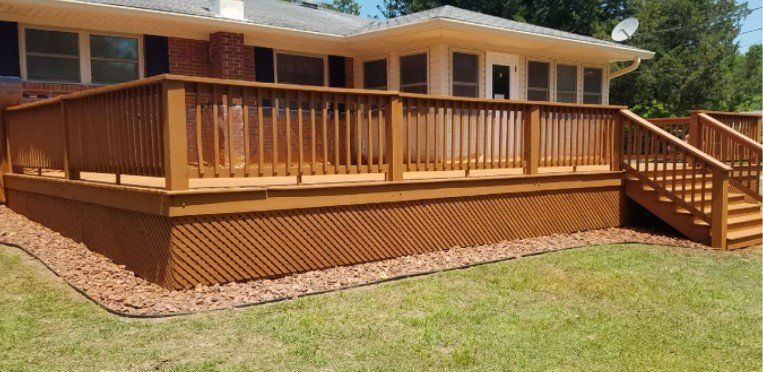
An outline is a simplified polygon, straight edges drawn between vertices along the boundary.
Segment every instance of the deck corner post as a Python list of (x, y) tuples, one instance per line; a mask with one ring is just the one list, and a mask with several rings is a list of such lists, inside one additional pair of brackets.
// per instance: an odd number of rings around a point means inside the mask
[(728, 171), (720, 170), (714, 170), (712, 180), (713, 185), (712, 190), (711, 231), (711, 244), (712, 248), (727, 249), (727, 233), (728, 211), (728, 203), (729, 181), (730, 175)]
[(695, 147), (700, 148), (700, 144), (701, 140), (700, 141), (701, 134), (700, 119), (699, 114), (702, 112), (698, 111), (690, 111), (689, 132), (689, 136), (688, 140), (689, 144)]
[(540, 105), (530, 105), (523, 114), (525, 114), (524, 127), (524, 160), (525, 158), (524, 174), (537, 174), (540, 161), (540, 122), (541, 120)]
[(0, 109), (0, 204), (6, 202), (4, 181), (3, 174), (11, 172), (9, 142), (6, 136), (6, 111)]
[(388, 169), (386, 175), (386, 181), (403, 181), (403, 105), (401, 96), (397, 95), (393, 95), (389, 97), (389, 102), (387, 109), (385, 130), (386, 144), (385, 153), (387, 157)]
[(610, 171), (620, 171), (624, 168), (622, 166), (623, 150), (623, 143), (625, 134), (623, 122), (623, 116), (622, 112), (618, 110), (615, 115), (613, 122), (612, 138), (611, 141), (612, 147), (611, 151), (612, 157), (610, 160)]
[(63, 161), (64, 175), (66, 179), (73, 180), (80, 180), (80, 173), (74, 165), (70, 140), (70, 128), (67, 117), (66, 106), (66, 100), (61, 100), (60, 105), (60, 109), (61, 121), (63, 129), (63, 150), (64, 148)]
[(185, 103), (185, 83), (181, 81), (163, 80), (162, 85), (163, 133), (164, 147), (163, 151), (164, 169), (167, 190), (185, 190), (189, 188), (187, 152), (186, 112)]

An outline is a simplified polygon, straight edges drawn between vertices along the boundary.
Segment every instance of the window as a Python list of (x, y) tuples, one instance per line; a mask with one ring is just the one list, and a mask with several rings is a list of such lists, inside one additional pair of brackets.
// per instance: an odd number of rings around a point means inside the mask
[(80, 83), (80, 66), (79, 37), (78, 33), (39, 30), (35, 29), (25, 29), (26, 73), (28, 79), (42, 81), (48, 81)]
[(277, 53), (277, 82), (280, 83), (321, 86), (325, 85), (325, 65), (324, 58), (320, 57), (307, 56)]
[(577, 103), (577, 66), (573, 65), (557, 65), (557, 94), (556, 99), (558, 102), (569, 103)]
[(528, 64), (528, 80), (527, 99), (535, 101), (549, 101), (550, 85), (550, 64), (545, 62), (530, 61)]
[(137, 39), (100, 35), (90, 35), (91, 74), (92, 78), (92, 83), (99, 84), (109, 84), (125, 82), (138, 79), (139, 75), (138, 52), (138, 43)]
[(600, 104), (602, 103), (602, 86), (603, 70), (599, 68), (584, 68), (584, 86), (583, 103)]
[(364, 88), (369, 89), (388, 90), (387, 81), (387, 59), (379, 59), (381, 60), (368, 61), (363, 63), (363, 70)]
[(454, 96), (469, 97), (479, 97), (479, 56), (475, 54), (470, 54), (455, 52), (452, 55), (452, 68), (453, 86), (452, 88)]
[(427, 54), (424, 53), (400, 57), (400, 91), (404, 92), (426, 94), (428, 93), (428, 69)]

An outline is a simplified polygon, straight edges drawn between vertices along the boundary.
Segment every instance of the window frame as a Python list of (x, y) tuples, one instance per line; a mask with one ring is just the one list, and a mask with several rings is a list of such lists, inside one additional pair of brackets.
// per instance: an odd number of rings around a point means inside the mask
[[(581, 89), (580, 98), (580, 103), (585, 103), (585, 95), (587, 94), (585, 90), (585, 69), (596, 69), (601, 70), (601, 77), (600, 86), (601, 92), (599, 93), (600, 99), (599, 103), (591, 103), (594, 104), (599, 104), (603, 105), (606, 102), (608, 105), (608, 93), (606, 90), (606, 83), (604, 83), (608, 81), (608, 69), (600, 65), (586, 64), (581, 65), (580, 74), (581, 78), (580, 85), (580, 91)], [(604, 98), (606, 94), (607, 99)]]
[[(328, 74), (329, 76), (328, 65), (328, 55), (298, 52), (286, 50), (278, 49), (274, 49), (273, 58), (274, 80), (276, 84), (293, 84), (291, 83), (283, 83), (279, 82), (278, 69), (278, 58), (279, 54), (285, 54), (295, 56), (310, 57), (315, 58), (319, 58), (323, 60), (323, 85), (319, 86), (327, 87), (329, 83)], [(309, 85), (297, 84), (303, 86), (316, 86), (314, 85)]]
[(449, 48), (448, 53), (448, 74), (449, 92), (451, 96), (455, 96), (454, 93), (456, 83), (454, 79), (454, 54), (456, 53), (473, 55), (478, 57), (477, 66), (477, 81), (476, 86), (477, 90), (477, 94), (475, 98), (481, 98), (485, 96), (484, 89), (485, 85), (484, 81), (485, 77), (485, 60), (484, 51), (475, 49), (455, 48)]
[[(553, 86), (553, 101), (559, 103), (564, 103), (559, 101), (559, 80), (559, 66), (564, 66), (575, 67), (575, 91), (573, 92), (575, 95), (575, 101), (570, 103), (582, 103), (582, 71), (580, 62), (568, 60), (554, 60), (554, 66), (552, 74), (554, 79)], [(570, 92), (566, 91), (564, 92), (570, 93)]]
[[(408, 51), (397, 55), (397, 80), (398, 90), (403, 93), (402, 70), (402, 58), (409, 56), (413, 56), (422, 54), (426, 55), (426, 88), (426, 93), (422, 94), (430, 94), (431, 90), (431, 73), (432, 75), (431, 66), (431, 52), (427, 49), (420, 49), (418, 50)], [(414, 86), (424, 84), (422, 83), (418, 83), (414, 84), (408, 84), (405, 86)]]
[[(360, 78), (359, 82), (362, 89), (368, 89), (375, 90), (373, 89), (386, 90), (390, 90), (391, 82), (391, 60), (389, 55), (383, 55), (381, 56), (369, 57), (361, 59), (360, 68)], [(369, 88), (365, 87), (365, 63), (370, 62), (374, 62), (384, 60), (386, 61), (386, 84), (384, 89), (374, 88)]]
[[(19, 51), (21, 75), (23, 81), (47, 84), (74, 84), (104, 86), (111, 84), (95, 83), (92, 80), (92, 61), (90, 49), (90, 35), (105, 36), (125, 38), (129, 38), (137, 40), (137, 45), (138, 79), (144, 78), (145, 74), (145, 68), (143, 39), (142, 35), (98, 31), (30, 24), (19, 24), (19, 30), (18, 34), (19, 42)], [(74, 33), (78, 35), (80, 82), (29, 79), (28, 74), (26, 43), (26, 30), (29, 29), (57, 32)]]
[[(554, 102), (556, 98), (555, 91), (556, 93), (556, 76), (555, 61), (550, 59), (534, 58), (526, 58), (525, 67), (525, 98), (527, 101), (540, 102)], [(531, 62), (544, 63), (548, 65), (549, 78), (548, 85), (548, 101), (540, 101), (530, 100), (529, 96), (530, 94), (530, 74), (529, 67)]]

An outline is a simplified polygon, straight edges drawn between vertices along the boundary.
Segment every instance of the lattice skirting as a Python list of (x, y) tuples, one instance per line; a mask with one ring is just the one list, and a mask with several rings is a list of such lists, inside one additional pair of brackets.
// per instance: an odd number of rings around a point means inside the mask
[(372, 261), (460, 246), (470, 246), (545, 235), (620, 226), (627, 223), (629, 205), (621, 187), (598, 188), (429, 200), (422, 201), (266, 212), (168, 218), (13, 190), (9, 192), (8, 205), (16, 211), (86, 245), (134, 271), (138, 275), (168, 288), (191, 288), (198, 283), (209, 284), (247, 280)]

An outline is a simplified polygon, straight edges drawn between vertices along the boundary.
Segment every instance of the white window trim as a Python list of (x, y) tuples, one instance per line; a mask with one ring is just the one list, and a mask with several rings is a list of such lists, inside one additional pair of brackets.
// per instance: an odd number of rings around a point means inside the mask
[(575, 99), (576, 103), (582, 103), (583, 84), (582, 86), (583, 68), (581, 63), (577, 61), (567, 60), (554, 60), (553, 69), (554, 83), (553, 81), (554, 91), (554, 102), (558, 102), (558, 69), (559, 65), (570, 66), (575, 67), (576, 73)]
[[(94, 85), (92, 78), (90, 47), (90, 35), (110, 36), (137, 39), (138, 52), (138, 78), (144, 78), (145, 70), (143, 39), (140, 35), (105, 32), (100, 32), (87, 30), (45, 26), (41, 26), (30, 24), (19, 25), (19, 48), (21, 73), (23, 81), (53, 84), (75, 84)], [(80, 82), (53, 81), (47, 80), (28, 80), (26, 42), (25, 37), (27, 28), (48, 31), (76, 33), (78, 37), (80, 68)]]
[(474, 55), (478, 55), (478, 69), (477, 92), (477, 98), (482, 98), (486, 96), (485, 89), (486, 84), (485, 83), (485, 51), (483, 50), (451, 47), (448, 50), (448, 63), (447, 67), (448, 71), (448, 90), (450, 95), (454, 97), (454, 87), (453, 64), (453, 54), (458, 53)]
[[(427, 89), (427, 94), (431, 93), (431, 62), (432, 64), (431, 54), (429, 49), (420, 49), (416, 50), (411, 50), (403, 52), (397, 55), (397, 68), (398, 86), (398, 90), (402, 92), (403, 88), (402, 77), (402, 58), (409, 56), (417, 55), (421, 54), (425, 54), (427, 59), (426, 85)], [(388, 78), (389, 81), (389, 75)]]
[(549, 67), (549, 87), (548, 102), (556, 102), (556, 67), (554, 59), (526, 57), (525, 61), (525, 89), (526, 95), (525, 99), (529, 100), (530, 90), (529, 82), (530, 78), (530, 73), (529, 66), (531, 62), (536, 62), (547, 63)]
[[(323, 59), (323, 85), (324, 87), (328, 86), (329, 81), (328, 77), (329, 73), (328, 59), (328, 55), (317, 54), (297, 52), (286, 50), (275, 49), (273, 54), (274, 70), (274, 79), (275, 83), (279, 83), (278, 70), (278, 54), (286, 54), (296, 56), (319, 58)], [(309, 84), (304, 86), (310, 86)]]
[(608, 71), (607, 67), (599, 65), (587, 64), (581, 64), (580, 71), (580, 89), (579, 102), (582, 103), (584, 98), (585, 93), (584, 82), (584, 72), (586, 68), (593, 69), (599, 69), (602, 71), (601, 78), (601, 102), (598, 104), (603, 104), (608, 101), (608, 97), (604, 97), (607, 92), (605, 83), (608, 82)]
[(364, 66), (366, 62), (372, 62), (382, 60), (386, 60), (386, 89), (384, 90), (389, 90), (391, 83), (391, 58), (389, 54), (384, 55), (379, 55), (372, 57), (365, 57), (360, 60), (360, 87), (363, 89), (369, 89), (365, 87), (365, 71)]

